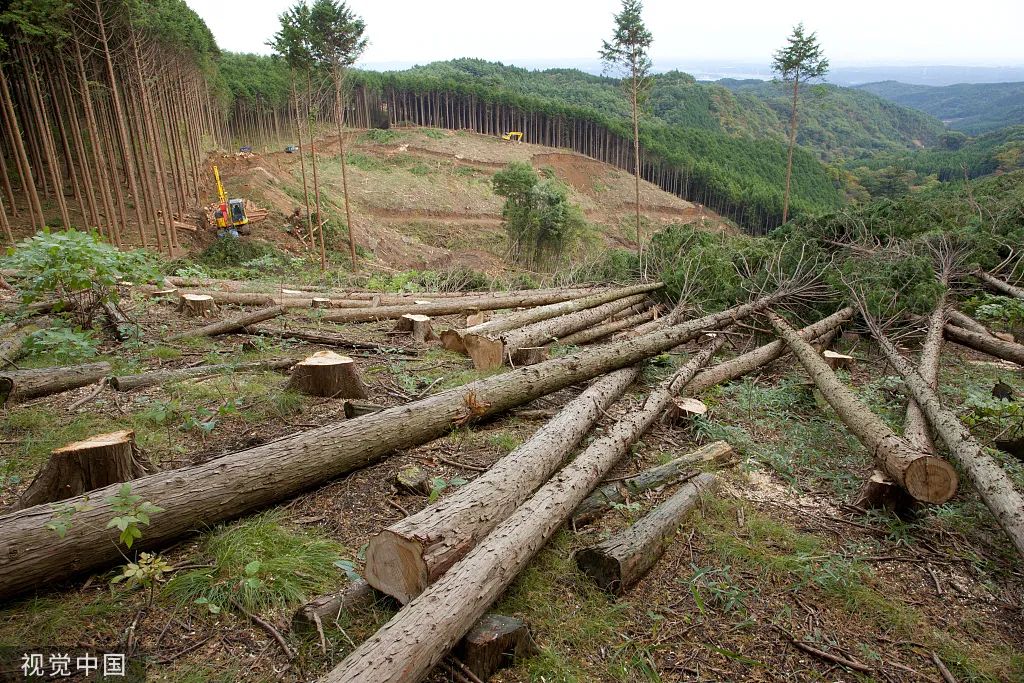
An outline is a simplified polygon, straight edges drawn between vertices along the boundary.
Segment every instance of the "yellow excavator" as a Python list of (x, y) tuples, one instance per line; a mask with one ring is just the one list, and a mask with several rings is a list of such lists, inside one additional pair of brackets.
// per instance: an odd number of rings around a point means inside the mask
[(222, 184), (218, 167), (213, 164), (213, 171), (216, 182), (220, 204), (218, 209), (215, 213), (216, 222), (218, 228), (236, 227), (248, 224), (249, 220), (246, 213), (245, 200), (241, 199), (229, 199)]
[(523, 133), (516, 131), (510, 131), (502, 135), (502, 139), (506, 141), (515, 141), (521, 143), (523, 140)]

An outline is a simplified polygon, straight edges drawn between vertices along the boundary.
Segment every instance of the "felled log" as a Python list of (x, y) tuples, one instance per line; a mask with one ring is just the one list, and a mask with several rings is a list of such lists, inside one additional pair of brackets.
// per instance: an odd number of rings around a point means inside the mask
[(186, 314), (192, 317), (209, 317), (218, 311), (217, 306), (213, 297), (206, 294), (198, 294), (187, 293), (180, 294), (178, 304), (178, 311)]
[[(156, 549), (191, 531), (250, 513), (350, 471), (374, 463), (397, 450), (413, 447), (450, 432), (452, 427), (507, 410), (576, 383), (636, 363), (696, 338), (705, 330), (729, 324), (786, 298), (785, 290), (750, 303), (666, 329), (638, 339), (609, 344), (487, 378), (355, 420), (347, 420), (287, 436), (200, 464), (151, 475), (132, 481), (132, 492), (165, 510), (152, 518), (138, 547)], [(117, 492), (110, 486), (91, 495), (88, 510), (77, 511), (74, 526), (62, 540), (40, 524), (57, 512), (51, 504), (0, 515), (0, 599), (40, 585), (51, 585), (77, 573), (122, 561), (116, 534), (104, 527), (115, 514), (106, 499)], [(82, 498), (73, 498), (68, 504), (82, 504)]]
[(488, 613), (478, 620), (456, 647), (454, 653), (463, 664), (481, 681), (487, 681), (500, 669), (513, 667), (519, 659), (531, 656), (536, 653), (536, 647), (526, 623), (520, 619), (493, 613)]
[[(552, 318), (505, 332), (497, 336), (474, 334), (465, 334), (462, 339), (476, 369), (494, 369), (506, 363), (513, 365), (527, 365), (539, 362), (537, 350), (557, 340), (561, 336), (569, 334), (600, 322), (613, 313), (633, 305), (644, 298), (645, 294), (641, 293), (616, 300), (594, 307)], [(526, 351), (525, 355), (518, 352), (522, 350)]]
[(657, 317), (661, 310), (661, 306), (653, 306), (647, 310), (633, 315), (608, 322), (575, 332), (558, 340), (558, 345), (563, 346), (575, 345), (580, 346), (602, 339), (622, 330), (631, 329), (644, 322)]
[(600, 487), (584, 500), (574, 513), (572, 519), (573, 525), (578, 526), (586, 524), (592, 521), (605, 511), (617, 504), (625, 503), (628, 499), (638, 496), (644, 492), (677, 481), (692, 472), (694, 465), (713, 463), (723, 464), (733, 456), (734, 451), (728, 443), (723, 441), (716, 441), (662, 465), (645, 470), (632, 477)]
[(0, 405), (10, 402), (21, 401), (60, 393), (95, 383), (107, 376), (112, 368), (107, 361), (87, 364), (36, 369), (6, 371), (0, 372)]
[(641, 285), (634, 287), (623, 288), (596, 293), (582, 298), (569, 300), (532, 309), (513, 313), (466, 328), (446, 330), (441, 335), (442, 343), (446, 349), (461, 353), (467, 353), (463, 340), (469, 334), (496, 336), (503, 332), (533, 324), (548, 319), (594, 307), (632, 295), (652, 291), (657, 288), (650, 285)]
[(951, 308), (947, 310), (947, 317), (949, 322), (956, 326), (967, 330), (984, 334), (992, 334), (988, 328), (974, 319), (958, 310)]
[(1015, 489), (1012, 481), (995, 460), (991, 458), (954, 413), (943, 406), (937, 392), (912, 367), (900, 354), (884, 334), (878, 329), (873, 331), (885, 358), (903, 379), (912, 396), (926, 416), (931, 427), (946, 445), (950, 455), (967, 475), (982, 500), (991, 511), (1020, 554), (1024, 557), (1024, 497)]
[(317, 597), (301, 606), (294, 614), (291, 622), (292, 630), (298, 633), (304, 633), (315, 632), (319, 624), (326, 623), (330, 624), (339, 618), (342, 612), (367, 607), (371, 605), (378, 599), (378, 595), (365, 580), (360, 579), (347, 584), (343, 589), (337, 592)]
[(1004, 340), (990, 334), (982, 334), (946, 323), (944, 330), (946, 338), (959, 344), (995, 357), (1024, 366), (1024, 345)]
[(129, 391), (140, 388), (174, 382), (189, 378), (210, 376), (223, 373), (240, 372), (255, 372), (284, 370), (290, 368), (296, 363), (296, 359), (280, 359), (276, 360), (236, 364), (227, 363), (221, 364), (202, 365), (193, 367), (155, 370), (133, 375), (125, 375), (113, 376), (109, 378), (109, 385), (116, 391)]
[(838, 378), (814, 349), (805, 341), (781, 318), (769, 311), (766, 315), (781, 338), (786, 342), (824, 398), (832, 407), (848, 430), (863, 444), (879, 467), (915, 499), (922, 502), (939, 504), (947, 501), (956, 493), (958, 482), (956, 471), (944, 460), (912, 446), (904, 439), (896, 434)]
[(315, 297), (306, 295), (296, 290), (283, 290), (279, 293), (239, 292), (227, 292), (212, 290), (180, 290), (183, 296), (208, 296), (217, 304), (223, 305), (252, 306), (263, 306), (280, 305), (289, 308), (362, 308), (368, 305), (366, 301), (346, 299), (337, 299), (326, 297)]
[(255, 324), (283, 315), (287, 312), (287, 308), (283, 306), (273, 306), (213, 323), (206, 326), (177, 333), (166, 337), (167, 341), (193, 337), (206, 336), (212, 336), (234, 332)]
[(613, 322), (634, 316), (647, 310), (654, 306), (654, 302), (648, 299), (646, 299), (616, 313), (608, 318), (608, 322)]
[(358, 401), (346, 400), (343, 405), (344, 409), (344, 413), (347, 419), (352, 419), (360, 416), (378, 412), (385, 409), (385, 407), (364, 401)]
[(107, 319), (108, 325), (116, 339), (123, 341), (132, 337), (131, 327), (138, 330), (138, 326), (131, 322), (114, 301), (103, 301), (101, 304)]
[(417, 595), (467, 552), (551, 476), (612, 403), (617, 400), (639, 375), (639, 366), (619, 370), (596, 380), (529, 439), (471, 482), (415, 514), (403, 519), (370, 538), (366, 552), (366, 578), (375, 588), (405, 603)]
[(317, 352), (294, 365), (287, 387), (308, 395), (335, 398), (365, 399), (369, 396), (368, 392), (360, 377), (357, 366), (352, 358), (340, 355), (332, 351), (326, 350)]
[[(644, 406), (628, 413), (564, 467), (468, 553), (321, 680), (326, 683), (360, 683), (364, 681), (419, 681), (473, 625), (568, 518), (574, 510), (662, 412), (670, 399), (724, 343), (725, 335), (720, 335), (699, 352), (667, 382), (650, 394)], [(643, 344), (690, 323), (634, 340), (620, 342), (626, 344)], [(617, 345), (611, 344), (588, 351), (592, 356)], [(518, 372), (536, 370), (537, 365)]]
[[(774, 361), (789, 352), (785, 342), (778, 340), (759, 347), (749, 352), (703, 371), (687, 386), (687, 394), (696, 395), (715, 385), (734, 380)], [(852, 318), (854, 311), (853, 307), (846, 307), (827, 317), (800, 330), (799, 334), (801, 339), (812, 341), (836, 329), (842, 324)]]
[(33, 321), (27, 321), (23, 324), (16, 324), (5, 338), (0, 339), (0, 370), (15, 363), (25, 352), (25, 347), (30, 337), (40, 330), (49, 327), (50, 321), (46, 317)]
[(984, 284), (994, 291), (1007, 296), (1019, 299), (1024, 300), (1024, 289), (1013, 285), (985, 271), (979, 270), (974, 273)]
[(422, 343), (436, 339), (431, 324), (431, 319), (428, 315), (414, 314), (405, 314), (398, 319), (395, 329), (396, 332), (410, 333), (413, 340)]
[(133, 431), (125, 430), (90, 437), (85, 440), (66, 445), (53, 451), (49, 459), (15, 505), (13, 509), (21, 509), (40, 504), (63, 500), (114, 484), (130, 481), (153, 471), (152, 466), (142, 460), (136, 452)]
[[(382, 306), (374, 308), (351, 309), (325, 315), (322, 319), (333, 322), (364, 322), (397, 318), (409, 313), (437, 316), (462, 313), (466, 311), (477, 311), (539, 306), (571, 300), (574, 296), (556, 291), (549, 294), (526, 294), (513, 296), (473, 297), (466, 297), (456, 300), (407, 305)], [(660, 282), (649, 285), (638, 285), (639, 291), (651, 291), (662, 286)]]
[(304, 328), (282, 328), (263, 325), (248, 325), (242, 331), (247, 334), (266, 336), (307, 342), (313, 344), (343, 348), (409, 355), (417, 355), (417, 351), (411, 348), (354, 341), (339, 335), (324, 331)]
[(701, 494), (715, 485), (717, 479), (713, 474), (702, 473), (683, 484), (674, 495), (627, 529), (614, 535), (602, 543), (576, 552), (575, 559), (578, 567), (602, 589), (618, 595), (634, 584), (648, 572), (663, 554), (674, 537), (679, 526), (700, 499)]

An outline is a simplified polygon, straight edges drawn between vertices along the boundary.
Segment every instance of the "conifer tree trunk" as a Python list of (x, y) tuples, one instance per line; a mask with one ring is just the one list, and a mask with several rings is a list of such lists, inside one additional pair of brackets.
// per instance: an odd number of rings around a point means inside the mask
[(788, 218), (791, 188), (792, 164), (793, 159), (797, 127), (799, 74), (794, 79), (793, 85), (792, 104), (790, 122), (789, 149), (788, 147), (786, 178), (782, 223), (786, 223)]
[[(315, 145), (315, 135), (312, 112), (312, 96), (311, 73), (307, 68), (307, 121), (310, 144), (314, 197), (315, 208), (316, 212), (315, 225), (319, 238), (319, 243), (321, 263), (321, 270), (326, 270), (327, 265), (325, 248), (324, 221), (321, 211), (321, 198), (319, 188), (318, 170)], [(313, 238), (316, 239), (316, 233)]]
[(349, 245), (353, 272), (358, 271), (355, 237), (355, 230), (352, 220), (347, 180), (347, 164), (345, 153), (343, 130), (343, 123), (344, 111), (342, 107), (341, 86), (344, 76), (340, 67), (335, 67), (335, 89), (337, 129), (340, 159), (341, 163), (343, 191), (345, 206), (347, 227), (349, 234)]
[(0, 67), (0, 104), (4, 109), (7, 126), (18, 163), (24, 191), (28, 197), (30, 210), (33, 215), (36, 227), (41, 230), (46, 227), (45, 219), (38, 194), (31, 166), (18, 120), (14, 108), (8, 81), (2, 67)]

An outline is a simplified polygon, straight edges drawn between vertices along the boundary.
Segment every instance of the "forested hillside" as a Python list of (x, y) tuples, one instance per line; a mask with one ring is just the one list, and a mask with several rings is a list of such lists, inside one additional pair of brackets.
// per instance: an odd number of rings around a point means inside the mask
[(925, 112), (945, 122), (950, 128), (972, 135), (985, 133), (1009, 126), (1024, 124), (1024, 82), (1002, 83), (967, 83), (938, 87), (907, 84), (895, 81), (885, 81), (862, 85), (857, 88), (899, 104)]

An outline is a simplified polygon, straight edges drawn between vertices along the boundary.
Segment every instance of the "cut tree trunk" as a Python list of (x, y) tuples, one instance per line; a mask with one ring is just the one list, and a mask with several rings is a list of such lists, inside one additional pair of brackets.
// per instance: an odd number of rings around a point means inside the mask
[[(774, 361), (788, 353), (788, 347), (785, 342), (778, 340), (764, 345), (730, 360), (703, 371), (687, 386), (687, 394), (694, 395), (719, 384), (734, 380)], [(853, 307), (847, 307), (799, 331), (800, 338), (807, 341), (812, 341), (837, 330), (839, 326), (852, 318), (854, 311)]]
[(318, 330), (302, 328), (294, 329), (282, 328), (260, 325), (251, 325), (242, 329), (246, 334), (261, 335), (307, 342), (313, 344), (343, 348), (409, 355), (415, 355), (419, 353), (414, 349), (395, 346), (387, 346), (363, 342), (354, 341), (332, 333)]
[(634, 584), (648, 572), (662, 555), (674, 537), (679, 526), (700, 499), (702, 493), (712, 488), (717, 483), (714, 474), (702, 473), (683, 484), (675, 494), (635, 524), (598, 545), (576, 552), (575, 559), (578, 567), (602, 589), (618, 595)]
[(904, 439), (896, 434), (838, 378), (816, 351), (805, 341), (781, 318), (769, 311), (767, 316), (781, 338), (786, 342), (824, 398), (832, 407), (849, 431), (863, 444), (879, 467), (915, 499), (922, 502), (938, 504), (946, 502), (956, 493), (958, 481), (955, 470), (944, 460), (912, 446)]
[(899, 353), (886, 336), (875, 329), (875, 336), (886, 359), (903, 379), (914, 399), (921, 408), (935, 433), (945, 444), (951, 456), (967, 474), (982, 500), (991, 511), (1000, 525), (1010, 538), (1020, 555), (1024, 558), (1024, 499), (1004, 470), (986, 453), (981, 445), (953, 412), (943, 407), (936, 391), (911, 366)]
[(417, 595), (511, 513), (562, 466), (568, 455), (597, 422), (607, 408), (623, 394), (640, 374), (639, 366), (616, 371), (596, 380), (527, 441), (500, 460), (481, 476), (419, 512), (392, 525), (371, 538), (366, 551), (366, 578), (375, 588), (405, 603)]
[(210, 296), (215, 303), (242, 306), (263, 306), (280, 305), (289, 308), (365, 308), (368, 302), (355, 300), (335, 299), (322, 297), (302, 296), (300, 292), (296, 294), (275, 294), (248, 292), (224, 292), (208, 290), (179, 290), (183, 295), (202, 296)]
[(216, 313), (218, 309), (215, 301), (212, 296), (205, 294), (197, 294), (185, 293), (180, 295), (178, 306), (178, 311), (190, 316), (204, 318), (209, 317)]
[(93, 436), (85, 440), (69, 444), (53, 451), (49, 460), (42, 468), (13, 508), (21, 509), (40, 504), (63, 500), (114, 484), (125, 482), (144, 476), (153, 470), (152, 466), (143, 461), (135, 449), (134, 432), (125, 430)]
[[(396, 450), (417, 446), (449, 432), (452, 427), (502, 412), (568, 386), (644, 360), (694, 339), (706, 330), (725, 326), (787, 298), (787, 290), (734, 308), (653, 333), (642, 338), (599, 346), (537, 365), (492, 376), (429, 397), (352, 420), (346, 420), (291, 435), (201, 464), (150, 475), (132, 482), (132, 492), (162, 508), (136, 545), (141, 548), (157, 548), (193, 531), (255, 511), (358, 468), (374, 463)], [(108, 487), (91, 496), (88, 510), (77, 511), (74, 527), (61, 539), (43, 526), (57, 511), (51, 504), (0, 515), (0, 600), (39, 585), (51, 585), (74, 574), (122, 561), (116, 534), (104, 527), (115, 514), (105, 499), (117, 493), (116, 488)], [(81, 497), (68, 504), (83, 503)]]
[(369, 396), (368, 392), (360, 377), (357, 366), (352, 358), (328, 350), (317, 352), (294, 365), (288, 387), (308, 395), (334, 398), (365, 399)]
[(455, 648), (454, 653), (463, 664), (481, 681), (487, 681), (500, 669), (513, 667), (521, 659), (531, 656), (536, 653), (536, 647), (527, 624), (520, 619), (492, 613), (483, 616), (470, 630)]
[(992, 290), (1004, 295), (1014, 298), (1024, 300), (1024, 289), (1010, 284), (984, 271), (978, 271), (974, 274)]
[(1003, 360), (1008, 361), (1024, 366), (1024, 345), (1004, 340), (987, 333), (983, 334), (952, 325), (947, 323), (944, 329), (946, 338), (959, 344)]
[(360, 579), (346, 585), (342, 590), (335, 593), (320, 596), (300, 607), (293, 616), (291, 623), (293, 631), (300, 633), (316, 632), (324, 621), (333, 625), (344, 611), (368, 607), (378, 600), (379, 596), (365, 580)]
[[(571, 296), (558, 292), (550, 294), (530, 294), (502, 297), (465, 297), (458, 300), (425, 303), (409, 305), (382, 306), (375, 308), (352, 309), (324, 315), (322, 319), (333, 322), (364, 322), (388, 319), (395, 319), (409, 313), (429, 315), (445, 315), (469, 312), (539, 306), (571, 300)], [(579, 301), (595, 298), (607, 297), (605, 301), (613, 300), (634, 292), (649, 292), (661, 287), (663, 283), (654, 283), (598, 294)]]
[[(668, 381), (651, 393), (644, 406), (628, 413), (551, 479), (466, 555), (373, 635), (352, 652), (342, 663), (320, 680), (324, 683), (388, 683), (420, 680), (471, 627), (486, 611), (595, 487), (663, 411), (668, 402), (725, 341), (725, 335), (719, 335)], [(691, 323), (633, 340), (620, 342), (626, 344), (645, 343)], [(600, 351), (593, 349), (587, 355), (597, 355)], [(520, 371), (536, 370), (538, 365)]]
[(108, 362), (98, 362), (89, 364), (0, 372), (0, 405), (56, 394), (96, 383), (110, 374), (112, 368)]
[[(506, 362), (513, 366), (534, 364), (540, 360), (537, 353), (528, 353), (556, 341), (561, 337), (598, 323), (614, 313), (634, 305), (645, 298), (646, 294), (636, 294), (591, 308), (545, 320), (494, 336), (477, 334), (465, 334), (462, 340), (477, 369), (489, 370), (499, 367)], [(528, 352), (520, 355), (520, 350)]]
[(582, 298), (569, 300), (507, 315), (463, 329), (452, 329), (441, 333), (441, 340), (446, 349), (461, 353), (468, 353), (462, 339), (469, 334), (495, 336), (504, 332), (536, 323), (545, 320), (591, 308), (632, 295), (649, 292), (660, 287), (662, 283), (654, 283), (658, 286), (644, 285), (605, 291)]
[(588, 329), (584, 329), (559, 339), (558, 345), (563, 346), (575, 345), (580, 346), (602, 339), (622, 330), (634, 328), (638, 325), (652, 319), (656, 319), (661, 310), (661, 306), (654, 306), (643, 312), (627, 317), (594, 326)]
[[(937, 389), (940, 359), (943, 341), (943, 329), (946, 319), (946, 296), (943, 292), (933, 313), (929, 316), (927, 329), (918, 364), (918, 370), (933, 388)], [(903, 431), (904, 438), (915, 448), (933, 454), (937, 452), (924, 415), (912, 398), (908, 404), (905, 416)]]
[(992, 334), (987, 327), (969, 316), (955, 309), (947, 310), (949, 322), (952, 324), (967, 330), (983, 334)]
[(829, 350), (824, 350), (821, 355), (829, 367), (834, 370), (847, 370), (851, 367), (854, 360), (852, 356)]
[(278, 360), (236, 364), (218, 364), (172, 369), (156, 370), (133, 375), (112, 376), (109, 380), (110, 387), (117, 391), (129, 391), (140, 388), (184, 380), (189, 378), (202, 377), (224, 373), (239, 372), (255, 372), (285, 370), (291, 367), (296, 363), (296, 359), (283, 359)]
[(397, 322), (395, 329), (396, 332), (410, 333), (413, 340), (420, 343), (424, 343), (436, 339), (431, 324), (431, 319), (428, 315), (414, 314), (407, 314), (400, 317)]
[(204, 336), (212, 336), (234, 332), (246, 327), (283, 315), (287, 312), (287, 308), (282, 306), (274, 306), (244, 314), (233, 318), (227, 319), (202, 327), (177, 333), (165, 338), (170, 341), (186, 338)]
[(626, 479), (600, 487), (584, 500), (574, 513), (572, 519), (573, 526), (577, 526), (589, 523), (616, 504), (622, 504), (646, 491), (681, 480), (693, 472), (693, 466), (710, 463), (723, 464), (729, 461), (734, 453), (731, 446), (723, 441), (716, 441), (662, 465), (646, 470)]

